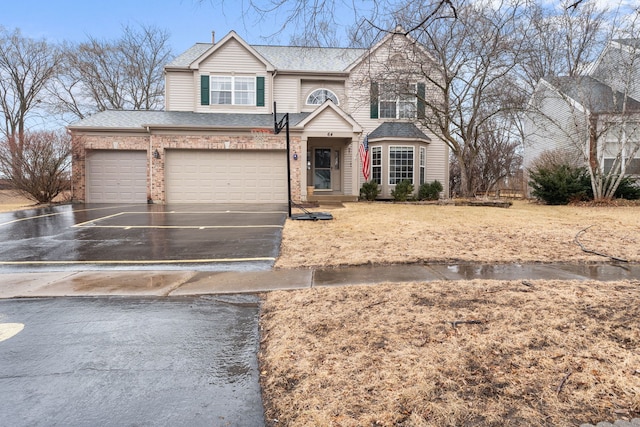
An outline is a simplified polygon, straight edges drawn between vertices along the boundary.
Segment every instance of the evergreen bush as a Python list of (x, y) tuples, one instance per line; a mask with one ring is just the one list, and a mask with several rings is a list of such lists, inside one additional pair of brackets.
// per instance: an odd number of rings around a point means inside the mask
[(430, 183), (423, 183), (419, 188), (418, 192), (418, 196), (419, 200), (439, 200), (439, 192), (443, 191), (443, 187), (441, 183), (437, 180)]
[(413, 197), (414, 185), (408, 180), (404, 180), (394, 186), (396, 187), (390, 192), (395, 202), (396, 201), (403, 202), (408, 200), (408, 199)]
[(572, 201), (582, 200), (587, 199), (591, 189), (589, 177), (585, 168), (571, 166), (567, 164), (559, 164), (555, 165), (544, 166), (530, 171), (530, 180), (529, 185), (533, 188), (532, 195), (550, 205), (565, 205)]
[(369, 201), (374, 201), (380, 193), (380, 189), (378, 185), (375, 181), (372, 180), (364, 183), (363, 184), (360, 190), (360, 198)]

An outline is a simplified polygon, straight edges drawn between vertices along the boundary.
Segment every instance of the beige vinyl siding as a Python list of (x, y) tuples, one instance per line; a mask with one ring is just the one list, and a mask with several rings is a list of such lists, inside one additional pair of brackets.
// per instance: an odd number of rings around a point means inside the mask
[[(192, 93), (196, 100), (195, 112), (217, 112), (246, 113), (266, 113), (270, 112), (270, 105), (272, 101), (269, 98), (270, 90), (270, 80), (267, 76), (266, 66), (259, 60), (247, 49), (235, 40), (232, 39), (217, 50), (210, 56), (201, 62), (196, 77), (195, 89)], [(200, 75), (241, 76), (261, 76), (265, 77), (265, 106), (261, 107), (241, 105), (200, 105), (200, 85), (199, 83)]]
[(234, 72), (239, 73), (265, 73), (265, 65), (260, 61), (249, 51), (236, 40), (231, 39), (217, 50), (210, 56), (204, 60), (199, 65), (200, 74), (215, 73), (230, 74)]
[(276, 103), (278, 112), (300, 112), (300, 106), (298, 102), (298, 94), (300, 90), (300, 81), (298, 76), (288, 75), (277, 75), (274, 79), (274, 100)]
[[(343, 108), (363, 127), (364, 135), (373, 131), (384, 122), (391, 119), (370, 119), (370, 80), (379, 81), (391, 72), (389, 65), (403, 67), (402, 62), (394, 59), (398, 54), (409, 56), (409, 60), (404, 62), (408, 65), (421, 62), (426, 67), (430, 58), (426, 57), (419, 61), (415, 58), (422, 53), (414, 51), (414, 45), (410, 44), (406, 38), (400, 37), (395, 37), (386, 44), (378, 47), (369, 59), (364, 61), (353, 70), (347, 83), (348, 105)], [(429, 182), (436, 180), (440, 181), (444, 187), (443, 194), (448, 197), (449, 191), (449, 148), (441, 139), (427, 130), (416, 119), (413, 123), (421, 129), (432, 141), (426, 145), (427, 150), (426, 161), (426, 174), (425, 179)], [(357, 179), (356, 184), (359, 190), (364, 181), (359, 158), (357, 151), (360, 140), (354, 142)], [(416, 162), (419, 157), (419, 144), (412, 141), (401, 142), (369, 143), (378, 146), (384, 145), (386, 151), (387, 145), (408, 145), (415, 146), (416, 150), (414, 154)], [(435, 99), (443, 94), (432, 85), (427, 84), (425, 89), (427, 98)], [(418, 72), (414, 74), (403, 72), (403, 77), (408, 81), (424, 81), (424, 77)], [(383, 181), (388, 178), (388, 157), (386, 152), (383, 156)], [(389, 193), (383, 196), (391, 197)]]
[(345, 119), (332, 109), (328, 108), (310, 122), (305, 128), (305, 132), (320, 134), (323, 134), (329, 132), (333, 133), (333, 136), (338, 136), (338, 133), (345, 133), (352, 134), (353, 130), (352, 125), (345, 122)]
[(166, 73), (165, 100), (165, 111), (193, 111), (196, 100), (194, 94), (199, 95), (199, 87), (197, 90), (193, 71), (185, 72), (178, 72), (172, 71)]
[(354, 192), (353, 184), (353, 180), (349, 178), (353, 176), (353, 162), (352, 153), (356, 144), (352, 142), (346, 149), (342, 150), (342, 156), (341, 163), (343, 166), (343, 190), (344, 194), (349, 195), (358, 195), (360, 191)]

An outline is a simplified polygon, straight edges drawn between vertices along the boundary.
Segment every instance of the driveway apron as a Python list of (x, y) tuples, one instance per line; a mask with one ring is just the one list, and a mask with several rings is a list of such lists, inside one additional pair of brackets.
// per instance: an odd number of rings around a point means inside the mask
[(228, 265), (243, 265), (242, 269), (265, 270), (271, 268), (279, 251), (282, 229), (286, 216), (286, 206), (265, 204), (259, 205), (236, 204), (238, 205), (65, 205), (0, 214), (0, 267), (24, 267), (76, 265), (109, 266), (116, 265), (142, 267), (151, 265), (178, 268), (186, 266), (191, 269), (229, 269)]

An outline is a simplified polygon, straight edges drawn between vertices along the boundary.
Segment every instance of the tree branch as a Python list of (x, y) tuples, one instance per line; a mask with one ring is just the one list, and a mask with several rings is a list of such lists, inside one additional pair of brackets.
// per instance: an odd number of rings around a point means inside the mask
[(583, 244), (578, 239), (580, 235), (581, 234), (593, 226), (589, 226), (584, 229), (579, 231), (576, 235), (574, 239), (575, 243), (579, 245), (582, 251), (588, 253), (608, 258), (614, 261), (623, 262), (627, 263), (629, 261), (625, 259), (612, 256), (595, 251), (585, 248)]

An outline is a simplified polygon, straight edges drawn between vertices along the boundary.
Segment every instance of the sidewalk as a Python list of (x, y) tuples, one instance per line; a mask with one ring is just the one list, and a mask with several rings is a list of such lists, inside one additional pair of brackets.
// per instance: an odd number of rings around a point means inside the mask
[(256, 293), (277, 290), (303, 289), (315, 287), (444, 280), (593, 280), (608, 281), (640, 279), (640, 264), (607, 264), (502, 264), (494, 265), (468, 264), (446, 265), (437, 264), (425, 265), (412, 264), (408, 265), (371, 266), (240, 272), (163, 271), (125, 271), (113, 270), (91, 271), (65, 271), (18, 273), (14, 272), (0, 273), (0, 298), (74, 296), (186, 296), (210, 294)]

